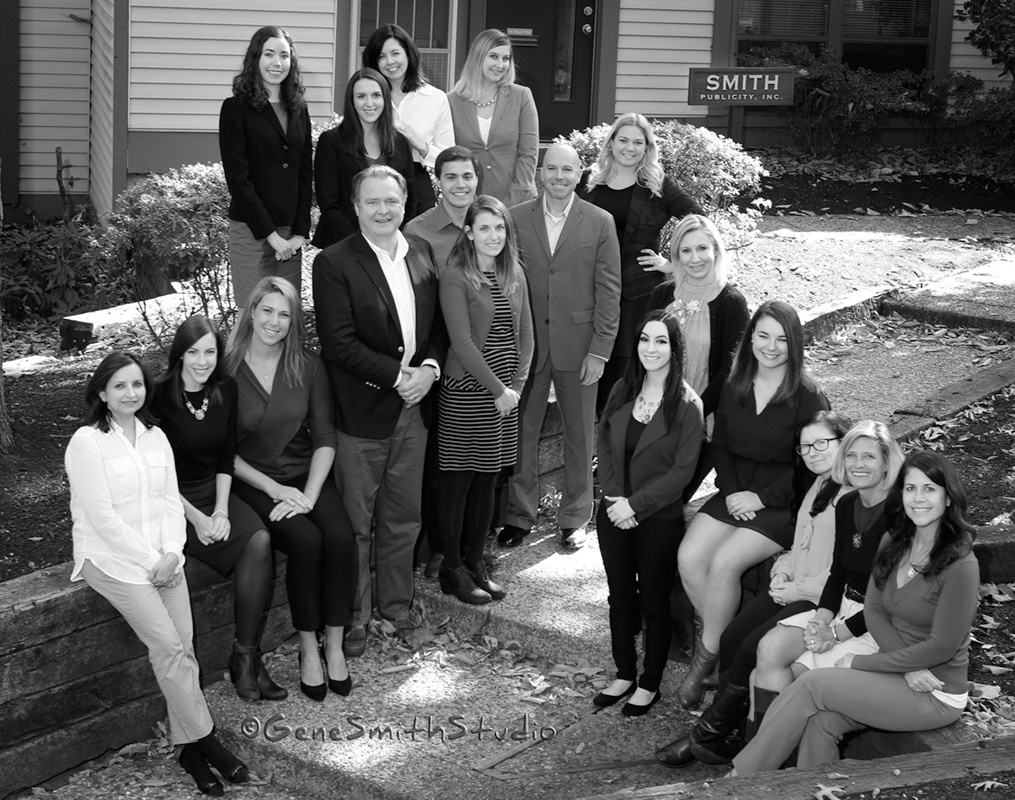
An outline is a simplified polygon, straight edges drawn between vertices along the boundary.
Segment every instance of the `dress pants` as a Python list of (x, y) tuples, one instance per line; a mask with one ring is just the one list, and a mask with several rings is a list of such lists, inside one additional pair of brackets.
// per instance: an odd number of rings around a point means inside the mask
[(672, 630), (669, 599), (677, 568), (679, 547), (686, 527), (683, 518), (661, 519), (650, 517), (629, 530), (618, 529), (608, 518), (605, 504), (601, 504), (597, 518), (598, 537), (609, 589), (609, 608), (612, 648), (618, 680), (636, 680), (637, 676), (636, 638), (644, 618), (645, 626), (643, 671), (637, 685), (647, 691), (658, 691), (662, 675), (667, 662)]
[(370, 557), (372, 537), (374, 554), (376, 603), (381, 616), (390, 620), (405, 620), (408, 616), (414, 593), (413, 562), (414, 546), (420, 531), (422, 478), (428, 436), (418, 406), (403, 408), (393, 434), (386, 439), (369, 439), (350, 436), (339, 431), (334, 472), (354, 531), (359, 569), (353, 616), (353, 625), (367, 625), (372, 611)]
[(809, 670), (783, 691), (769, 709), (755, 737), (732, 761), (739, 775), (778, 769), (799, 744), (797, 766), (803, 768), (839, 760), (839, 742), (846, 733), (870, 727), (891, 731), (915, 731), (936, 729), (950, 724), (959, 718), (962, 710), (946, 705), (928, 692), (916, 692), (909, 688), (902, 674), (867, 672), (845, 668)]
[(595, 412), (597, 384), (582, 386), (579, 378), (580, 372), (555, 370), (547, 359), (544, 368), (530, 377), (521, 400), (521, 410), (518, 467), (509, 484), (509, 495), (506, 523), (528, 530), (537, 522), (539, 498), (538, 454), (539, 439), (546, 413), (550, 386), (552, 381), (563, 426), (564, 452), (564, 483), (557, 519), (560, 529), (583, 527), (591, 520), (593, 505), (592, 472), (591, 468), (595, 428)]
[(193, 625), (188, 587), (185, 574), (179, 585), (173, 588), (157, 588), (150, 584), (127, 583), (111, 577), (86, 559), (80, 574), (90, 587), (109, 601), (124, 618), (148, 650), (149, 660), (167, 705), (171, 744), (176, 745), (192, 743), (211, 733), (213, 724), (200, 684), (200, 668), (193, 649)]

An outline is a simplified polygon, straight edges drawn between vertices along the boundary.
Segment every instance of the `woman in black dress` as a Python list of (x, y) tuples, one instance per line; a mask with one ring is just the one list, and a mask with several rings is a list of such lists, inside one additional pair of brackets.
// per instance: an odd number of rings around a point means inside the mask
[(221, 362), (224, 355), (224, 342), (220, 333), (205, 316), (193, 316), (183, 322), (176, 332), (169, 354), (167, 371), (156, 387), (152, 408), (172, 447), (187, 526), (186, 554), (216, 570), (224, 579), (234, 575), (235, 642), (229, 665), (230, 675), (239, 696), (251, 700), (282, 700), (289, 694), (271, 680), (260, 659), (259, 646), (261, 617), (269, 597), (272, 565), (270, 538), (257, 513), (231, 493), (236, 443), (237, 391), (235, 381), (226, 375)]

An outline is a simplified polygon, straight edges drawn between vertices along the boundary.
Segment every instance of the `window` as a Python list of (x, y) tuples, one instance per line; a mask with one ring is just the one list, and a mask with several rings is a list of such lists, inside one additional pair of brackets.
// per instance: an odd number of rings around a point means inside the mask
[(851, 67), (864, 67), (873, 71), (905, 69), (920, 71), (931, 66), (932, 16), (939, 0), (740, 0), (736, 9), (737, 37), (736, 53), (746, 53), (755, 48), (771, 48), (786, 44), (801, 44), (816, 52), (823, 46)]
[(393, 23), (402, 27), (412, 36), (421, 53), (421, 66), (429, 83), (447, 92), (453, 84), (451, 44), (453, 40), (451, 0), (361, 0), (358, 51), (360, 55), (371, 33), (382, 24)]

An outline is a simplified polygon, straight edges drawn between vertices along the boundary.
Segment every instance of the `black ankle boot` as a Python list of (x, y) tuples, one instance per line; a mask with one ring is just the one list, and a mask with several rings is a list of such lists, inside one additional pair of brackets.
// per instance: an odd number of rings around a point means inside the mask
[(673, 768), (684, 767), (697, 761), (690, 749), (691, 741), (690, 735), (685, 735), (663, 747), (656, 750), (655, 755), (656, 759), (665, 766)]
[(224, 795), (223, 786), (213, 774), (205, 758), (200, 751), (198, 742), (184, 744), (180, 752), (178, 760), (182, 768), (191, 775), (201, 793), (220, 797)]
[(258, 651), (255, 656), (257, 682), (260, 693), (261, 699), (272, 701), (280, 701), (288, 698), (288, 691), (274, 682), (268, 673), (262, 662), (261, 653)]
[(476, 586), (472, 576), (464, 564), (451, 568), (442, 563), (439, 573), (439, 583), (443, 594), (453, 594), (462, 602), (475, 605), (488, 603), (493, 599), (490, 593)]
[(472, 576), (477, 587), (486, 592), (495, 600), (503, 599), (507, 593), (503, 587), (490, 579), (488, 566), (485, 560), (482, 559), (478, 561), (471, 561), (467, 560), (464, 562), (466, 567)]
[(733, 735), (745, 718), (749, 701), (748, 688), (727, 684), (720, 688), (712, 704), (702, 715), (692, 730), (690, 737), (690, 749), (695, 758), (704, 763), (714, 765), (730, 763), (741, 747), (741, 737)]
[(762, 724), (765, 714), (768, 709), (778, 696), (779, 692), (755, 686), (753, 687), (754, 709), (754, 718), (748, 720), (746, 728), (745, 743), (749, 743), (753, 738)]
[(242, 698), (248, 700), (261, 700), (261, 693), (257, 679), (257, 646), (244, 646), (234, 642), (233, 652), (229, 660), (229, 674), (238, 695)]
[(216, 739), (214, 731), (201, 739), (196, 743), (201, 756), (218, 771), (224, 777), (232, 783), (245, 783), (249, 781), (250, 777), (248, 769), (245, 764)]
[(710, 675), (718, 660), (718, 655), (710, 652), (703, 646), (701, 630), (696, 621), (695, 651), (691, 661), (687, 675), (677, 690), (677, 699), (681, 706), (689, 709), (698, 705), (704, 692), (703, 680)]

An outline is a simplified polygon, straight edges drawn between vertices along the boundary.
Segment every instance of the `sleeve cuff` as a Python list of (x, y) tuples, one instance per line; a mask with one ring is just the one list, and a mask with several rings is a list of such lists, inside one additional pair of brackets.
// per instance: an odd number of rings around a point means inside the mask
[(435, 377), (438, 382), (441, 378), (441, 369), (439, 364), (436, 360), (431, 358), (427, 358), (422, 362), (421, 366), (425, 366), (434, 368), (435, 373)]

